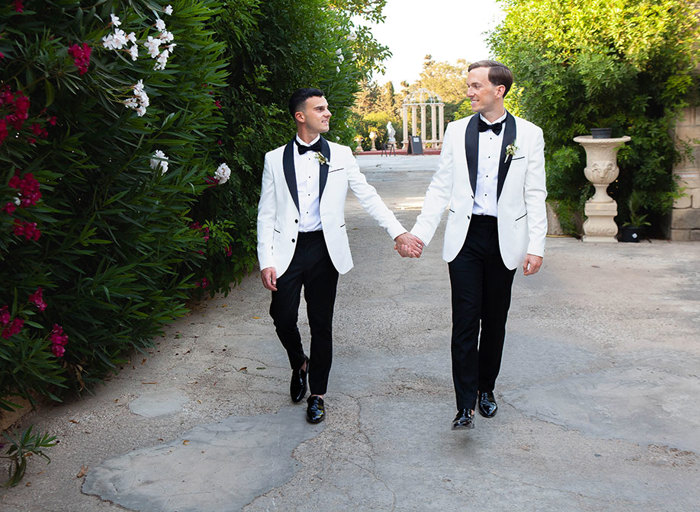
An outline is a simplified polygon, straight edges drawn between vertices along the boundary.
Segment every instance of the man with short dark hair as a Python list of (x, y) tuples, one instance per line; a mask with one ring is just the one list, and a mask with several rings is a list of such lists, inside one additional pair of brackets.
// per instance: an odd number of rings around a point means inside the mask
[[(448, 262), (452, 296), (452, 333), (451, 337), (452, 369), (458, 411), (452, 425), (454, 429), (473, 428), (474, 409), (477, 403), (481, 415), (490, 418), (496, 414), (497, 404), (493, 393), (501, 362), (512, 284), (516, 267), (521, 263), (525, 276), (535, 274), (542, 264), (547, 227), (543, 132), (538, 126), (506, 112), (503, 100), (513, 82), (512, 71), (499, 62), (485, 60), (471, 64), (468, 69), (468, 95), (474, 115), (451, 123), (446, 130), (438, 168), (427, 190), (423, 208), (411, 232), (427, 245), (433, 236), (445, 209), (449, 210), (444, 239), (443, 258)], [(398, 246), (399, 253), (415, 257), (410, 248)]]
[[(317, 424), (325, 418), (324, 401), (332, 359), (332, 321), (338, 276), (349, 271), (353, 265), (346, 229), (344, 210), (349, 185), (362, 206), (389, 234), (398, 244), (416, 255), (423, 245), (401, 225), (360, 171), (350, 148), (325, 140), (321, 135), (329, 130), (330, 111), (322, 90), (302, 87), (293, 93), (289, 102), (289, 110), (297, 125), (297, 134), (289, 143), (266, 154), (258, 213), (258, 255), (263, 285), (273, 293), (270, 311), (279, 338), (287, 352), (292, 370), (290, 392), (293, 402), (299, 402), (304, 398), (307, 388), (307, 374), (311, 395), (308, 400), (307, 421)], [(311, 335), (310, 358), (305, 355), (297, 323), (300, 295), (303, 286)]]

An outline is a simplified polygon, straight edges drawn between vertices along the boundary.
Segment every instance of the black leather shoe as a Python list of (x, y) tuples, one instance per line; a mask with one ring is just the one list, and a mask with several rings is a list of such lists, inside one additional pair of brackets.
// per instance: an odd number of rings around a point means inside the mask
[(472, 410), (468, 409), (459, 410), (453, 422), (452, 427), (453, 430), (460, 429), (470, 429), (474, 428), (474, 414)]
[(481, 415), (487, 418), (490, 418), (496, 415), (498, 408), (493, 392), (480, 392), (479, 394), (478, 405), (479, 411)]
[(310, 396), (307, 401), (308, 405), (307, 410), (307, 422), (315, 424), (320, 422), (325, 419), (325, 415), (324, 402), (322, 398), (318, 396)]
[(290, 384), (290, 395), (293, 402), (297, 403), (303, 399), (307, 390), (307, 381), (308, 359), (309, 358), (305, 357), (306, 366), (307, 364), (306, 370), (299, 369), (293, 371)]

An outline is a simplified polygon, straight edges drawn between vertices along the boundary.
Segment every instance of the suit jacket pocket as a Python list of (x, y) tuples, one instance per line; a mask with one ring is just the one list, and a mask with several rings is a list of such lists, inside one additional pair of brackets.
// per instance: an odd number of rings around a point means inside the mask
[(328, 174), (330, 174), (336, 172), (345, 170), (345, 168), (332, 168), (334, 169), (329, 169)]
[(527, 213), (524, 214), (515, 219), (515, 223), (516, 222), (520, 220), (527, 216)]
[(523, 156), (519, 156), (521, 157), (513, 158), (512, 157), (512, 161), (515, 161), (520, 160), (526, 158)]

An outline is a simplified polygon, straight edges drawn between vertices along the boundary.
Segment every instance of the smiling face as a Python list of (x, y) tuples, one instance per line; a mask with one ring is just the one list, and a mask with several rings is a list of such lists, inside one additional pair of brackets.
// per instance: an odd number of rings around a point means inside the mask
[(329, 131), (329, 121), (332, 114), (329, 110), (327, 101), (325, 97), (313, 96), (307, 99), (304, 103), (302, 109), (295, 113), (295, 119), (297, 123), (299, 135), (305, 142), (309, 142), (321, 133), (325, 133)]
[(490, 82), (488, 78), (489, 68), (485, 67), (477, 67), (468, 72), (467, 83), (468, 81), (468, 90), (467, 95), (471, 102), (471, 109), (475, 112), (481, 113), (484, 118), (491, 122), (502, 116), (505, 112), (503, 101), (505, 90), (504, 85), (495, 85)]

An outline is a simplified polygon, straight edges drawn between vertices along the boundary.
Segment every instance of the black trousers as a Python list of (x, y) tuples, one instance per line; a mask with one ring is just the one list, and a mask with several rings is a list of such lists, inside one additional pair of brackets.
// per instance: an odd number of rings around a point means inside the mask
[(474, 409), (478, 392), (493, 391), (500, 368), (505, 335), (505, 327), (511, 299), (511, 291), (515, 270), (506, 269), (500, 255), (496, 217), (473, 215), (465, 242), (457, 257), (449, 264), (452, 298), (452, 316), (453, 320), (451, 345), (453, 378), (458, 409)]
[(277, 291), (272, 293), (270, 311), (279, 339), (287, 352), (292, 370), (299, 369), (303, 364), (305, 355), (297, 323), (302, 287), (304, 291), (311, 336), (309, 365), (307, 369), (311, 394), (322, 395), (326, 393), (329, 374), (332, 362), (332, 320), (338, 280), (338, 273), (329, 256), (322, 231), (307, 233), (299, 233), (296, 250), (289, 267), (285, 273), (277, 279)]

